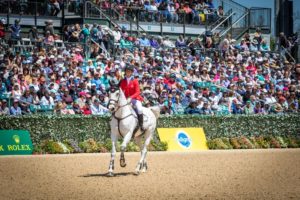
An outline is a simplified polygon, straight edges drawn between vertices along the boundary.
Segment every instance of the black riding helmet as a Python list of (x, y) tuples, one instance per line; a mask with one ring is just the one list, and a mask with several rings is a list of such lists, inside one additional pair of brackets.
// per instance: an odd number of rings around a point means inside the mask
[(133, 73), (134, 69), (133, 65), (128, 65), (125, 67), (125, 71), (128, 70), (132, 71)]

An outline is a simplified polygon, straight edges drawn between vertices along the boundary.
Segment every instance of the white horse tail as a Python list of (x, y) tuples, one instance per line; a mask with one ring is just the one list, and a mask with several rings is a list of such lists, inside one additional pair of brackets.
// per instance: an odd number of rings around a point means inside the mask
[(159, 118), (160, 114), (160, 107), (158, 106), (152, 106), (154, 107), (150, 107), (150, 109), (154, 114), (157, 120)]

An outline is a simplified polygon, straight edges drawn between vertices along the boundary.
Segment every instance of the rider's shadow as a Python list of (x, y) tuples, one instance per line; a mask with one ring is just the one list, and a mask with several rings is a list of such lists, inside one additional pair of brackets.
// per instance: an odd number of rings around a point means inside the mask
[[(108, 174), (109, 173), (104, 173), (102, 174), (89, 174), (78, 176), (81, 177), (87, 178), (94, 177), (109, 177)], [(114, 173), (114, 176), (112, 177), (130, 176), (135, 176), (135, 173), (133, 172), (122, 172), (118, 173)]]

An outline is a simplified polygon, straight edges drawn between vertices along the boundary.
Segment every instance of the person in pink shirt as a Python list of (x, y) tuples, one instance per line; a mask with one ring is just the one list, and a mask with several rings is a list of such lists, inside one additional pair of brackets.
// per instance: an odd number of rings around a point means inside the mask
[(75, 60), (79, 62), (83, 62), (83, 58), (81, 54), (81, 50), (78, 48), (76, 48), (75, 51)]

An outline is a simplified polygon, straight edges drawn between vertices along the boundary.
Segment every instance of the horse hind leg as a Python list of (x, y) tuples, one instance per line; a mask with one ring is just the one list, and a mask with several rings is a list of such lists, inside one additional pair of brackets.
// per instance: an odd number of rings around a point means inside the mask
[(141, 150), (141, 157), (137, 165), (135, 172), (136, 175), (140, 174), (141, 170), (142, 172), (146, 172), (148, 168), (146, 160), (147, 151), (147, 147), (150, 143), (152, 137), (151, 132), (149, 129), (147, 130), (146, 130), (145, 134), (145, 138), (146, 138), (142, 149)]

